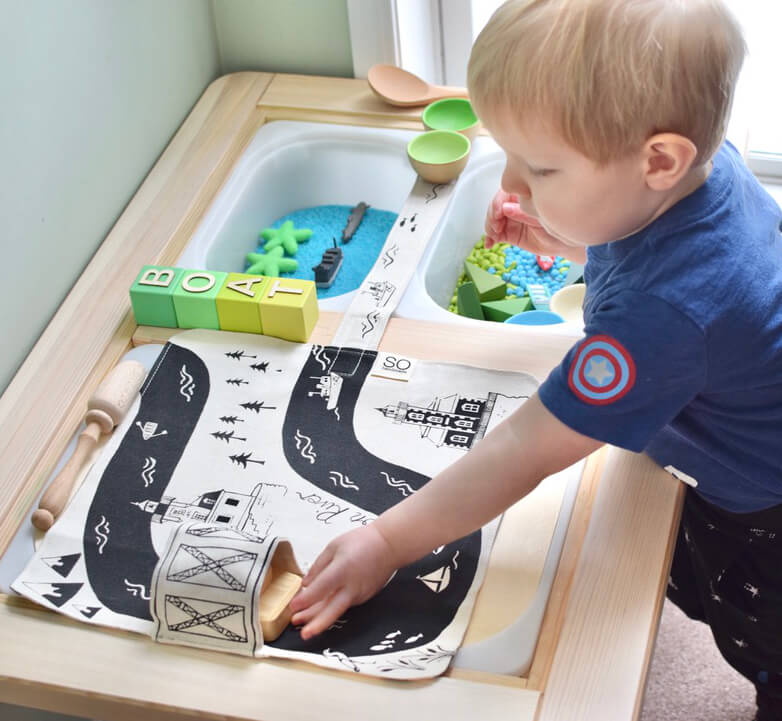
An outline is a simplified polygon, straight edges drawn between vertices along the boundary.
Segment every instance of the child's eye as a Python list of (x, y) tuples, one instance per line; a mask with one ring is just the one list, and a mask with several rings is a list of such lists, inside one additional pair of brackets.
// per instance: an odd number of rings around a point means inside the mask
[(554, 169), (540, 168), (542, 169), (531, 169), (532, 174), (537, 177), (547, 177), (551, 175), (556, 172)]

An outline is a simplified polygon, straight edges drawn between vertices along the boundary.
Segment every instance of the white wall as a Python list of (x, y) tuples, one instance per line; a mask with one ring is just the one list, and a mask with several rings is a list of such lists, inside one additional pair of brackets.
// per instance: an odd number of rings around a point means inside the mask
[(209, 0), (0, 0), (0, 269), (0, 336), (4, 349), (0, 359), (0, 391), (4, 389), (76, 279), (207, 84), (219, 75), (217, 44)]
[(223, 73), (247, 70), (353, 77), (353, 70), (346, 0), (213, 0), (213, 10)]
[(243, 70), (353, 76), (346, 0), (0, 0), (0, 275), (0, 394), (5, 387), (154, 163), (209, 82), (225, 73)]

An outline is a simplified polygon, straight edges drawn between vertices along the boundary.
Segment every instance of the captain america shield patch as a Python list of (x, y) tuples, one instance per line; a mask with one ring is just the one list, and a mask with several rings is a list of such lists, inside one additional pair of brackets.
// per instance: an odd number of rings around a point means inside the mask
[(603, 405), (613, 403), (630, 391), (634, 384), (636, 375), (635, 365), (631, 355), (617, 340), (605, 335), (597, 335), (586, 338), (577, 350), (570, 367), (568, 381), (570, 389), (580, 400), (593, 405)]

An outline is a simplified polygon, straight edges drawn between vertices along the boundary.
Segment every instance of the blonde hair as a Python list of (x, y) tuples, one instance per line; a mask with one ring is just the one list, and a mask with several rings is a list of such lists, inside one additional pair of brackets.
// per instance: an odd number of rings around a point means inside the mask
[(746, 50), (740, 26), (720, 0), (510, 0), (498, 9), (475, 41), (468, 66), (469, 94), (479, 116), (487, 117), (499, 108), (510, 110), (520, 121), (528, 114), (552, 122), (567, 143), (600, 164), (620, 158), (639, 147), (656, 132), (674, 132), (689, 138), (697, 147), (696, 165), (710, 159), (724, 138), (736, 82)]

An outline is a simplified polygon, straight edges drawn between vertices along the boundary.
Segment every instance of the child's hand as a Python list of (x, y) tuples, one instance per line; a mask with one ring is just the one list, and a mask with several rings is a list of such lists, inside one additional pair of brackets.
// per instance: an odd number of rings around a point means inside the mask
[(293, 611), (292, 624), (305, 626), (301, 629), (301, 637), (306, 640), (326, 630), (350, 606), (359, 604), (369, 599), (382, 588), (396, 569), (392, 561), (393, 555), (389, 544), (373, 523), (339, 536), (327, 545), (302, 581), (302, 589), (290, 603)]
[(485, 248), (492, 248), (496, 243), (505, 242), (524, 249), (537, 255), (558, 255), (582, 264), (586, 263), (586, 250), (582, 247), (568, 245), (547, 233), (540, 223), (523, 212), (520, 207), (517, 196), (499, 190), (491, 202), (486, 214), (485, 229), (486, 238), (484, 242)]

